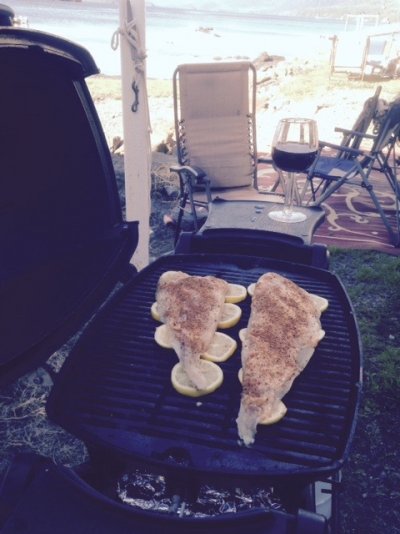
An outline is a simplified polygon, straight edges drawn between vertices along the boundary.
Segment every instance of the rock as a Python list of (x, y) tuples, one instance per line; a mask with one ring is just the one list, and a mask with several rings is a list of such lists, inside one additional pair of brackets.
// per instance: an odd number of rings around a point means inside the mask
[(161, 192), (164, 197), (168, 200), (174, 200), (178, 198), (179, 196), (179, 188), (175, 186), (171, 185), (165, 185), (161, 188)]
[(118, 149), (122, 148), (123, 143), (124, 143), (123, 139), (119, 136), (115, 136), (114, 138), (113, 136), (112, 147), (111, 145), (110, 150), (112, 153), (116, 153)]

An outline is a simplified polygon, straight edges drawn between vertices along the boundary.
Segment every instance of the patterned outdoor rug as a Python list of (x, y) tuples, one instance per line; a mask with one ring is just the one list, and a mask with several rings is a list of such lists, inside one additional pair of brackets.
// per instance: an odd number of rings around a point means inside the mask
[[(327, 215), (325, 221), (315, 234), (315, 242), (318, 242), (342, 248), (369, 249), (400, 255), (400, 248), (391, 244), (388, 232), (367, 191), (362, 187), (344, 185), (339, 191), (330, 197), (324, 205)], [(392, 228), (395, 228), (395, 196), (384, 183), (374, 187), (381, 203), (390, 220)]]
[[(314, 236), (314, 242), (346, 249), (370, 249), (397, 255), (400, 255), (400, 247), (395, 247), (390, 241), (389, 234), (366, 189), (358, 186), (345, 185), (340, 188), (338, 192), (332, 195), (324, 205), (326, 212), (326, 220), (317, 230)], [(392, 228), (396, 229), (395, 214), (395, 196), (386, 179), (381, 173), (375, 172), (371, 178), (374, 185), (374, 190), (390, 220)], [(260, 181), (265, 185), (273, 183), (271, 170), (266, 168), (260, 168)]]

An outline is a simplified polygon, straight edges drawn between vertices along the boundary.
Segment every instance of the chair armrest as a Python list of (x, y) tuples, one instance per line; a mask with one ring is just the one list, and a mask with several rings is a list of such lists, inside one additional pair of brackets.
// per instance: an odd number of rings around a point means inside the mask
[(271, 157), (258, 157), (257, 160), (258, 163), (262, 163), (273, 164), (273, 161)]
[(180, 175), (182, 174), (186, 174), (195, 179), (199, 184), (202, 181), (209, 181), (207, 176), (204, 170), (199, 167), (195, 166), (183, 165), (177, 165), (170, 167), (170, 172), (175, 172)]
[(360, 132), (359, 131), (344, 129), (346, 128), (335, 127), (335, 131), (341, 133), (346, 134), (350, 134), (354, 136), (361, 137), (363, 137), (367, 139), (373, 139), (377, 136), (371, 134)]
[(201, 186), (205, 191), (207, 199), (207, 203), (210, 204), (212, 200), (211, 189), (211, 183), (210, 179), (204, 170), (197, 166), (181, 165), (177, 165), (170, 167), (170, 171), (178, 174), (180, 183), (181, 197), (183, 198), (189, 196), (191, 202), (193, 205), (193, 194), (195, 186)]
[(356, 149), (339, 145), (323, 141), (319, 141), (319, 147), (321, 151), (324, 148), (329, 148), (350, 154), (356, 156), (365, 156), (364, 152), (361, 150)]

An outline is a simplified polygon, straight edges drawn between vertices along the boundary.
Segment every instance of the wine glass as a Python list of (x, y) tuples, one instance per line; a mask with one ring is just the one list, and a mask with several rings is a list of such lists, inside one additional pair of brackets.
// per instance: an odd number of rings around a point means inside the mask
[(292, 223), (305, 221), (307, 217), (303, 212), (293, 211), (293, 199), (296, 187), (295, 177), (295, 173), (307, 170), (316, 158), (318, 147), (318, 134), (316, 121), (310, 119), (300, 118), (287, 118), (279, 121), (272, 143), (272, 160), (277, 168), (287, 173), (285, 184), (285, 198), (283, 209), (271, 211), (268, 216), (275, 221)]

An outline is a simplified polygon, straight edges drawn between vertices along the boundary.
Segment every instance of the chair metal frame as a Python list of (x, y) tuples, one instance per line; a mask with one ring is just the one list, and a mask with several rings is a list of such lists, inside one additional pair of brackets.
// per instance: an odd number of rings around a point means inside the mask
[[(301, 193), (302, 204), (308, 206), (319, 206), (324, 202), (344, 184), (359, 185), (367, 190), (388, 232), (392, 245), (400, 247), (400, 221), (399, 217), (400, 185), (397, 176), (396, 144), (400, 135), (400, 103), (396, 103), (389, 108), (377, 134), (372, 134), (349, 131), (357, 142), (367, 140), (372, 144), (369, 151), (321, 141), (319, 153), (315, 161), (308, 171), (305, 183)], [(374, 184), (371, 175), (371, 171), (378, 171), (384, 175), (395, 195), (395, 206), (396, 228), (393, 228), (374, 190)], [(325, 155), (325, 149), (336, 151), (336, 155)]]

